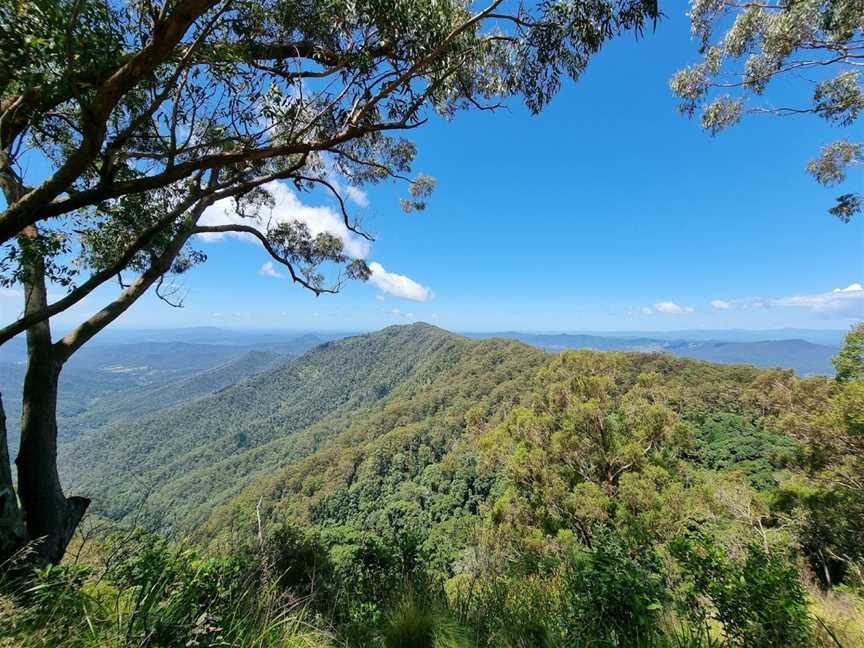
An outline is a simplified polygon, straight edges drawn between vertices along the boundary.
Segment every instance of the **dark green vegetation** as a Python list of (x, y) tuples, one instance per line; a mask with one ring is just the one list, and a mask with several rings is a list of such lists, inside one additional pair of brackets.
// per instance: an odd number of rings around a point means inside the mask
[[(67, 447), (66, 478), (121, 528), (144, 522), (168, 534), (178, 546), (137, 532), (92, 533), (78, 560), (39, 574), (35, 586), (4, 598), (13, 641), (67, 645), (542, 646), (864, 646), (861, 596), (864, 525), (861, 329), (853, 333), (837, 360), (841, 379), (798, 378), (791, 371), (717, 365), (660, 354), (577, 351), (551, 354), (508, 339), (469, 340), (423, 324), (334, 341), (214, 394), (82, 435)], [(68, 626), (61, 637), (52, 634), (59, 618)]]

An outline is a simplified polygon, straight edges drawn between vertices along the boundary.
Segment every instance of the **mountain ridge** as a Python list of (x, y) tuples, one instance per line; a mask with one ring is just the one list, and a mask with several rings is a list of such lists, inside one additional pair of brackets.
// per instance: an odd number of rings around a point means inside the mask
[[(193, 527), (223, 515), (242, 494), (278, 492), (297, 480), (284, 472), (310, 470), (306, 478), (335, 484), (358, 467), (343, 471), (348, 456), (360, 463), (383, 447), (420, 434), (429, 457), (448, 452), (466, 433), (465, 418), (473, 407), (483, 410), (486, 418), (500, 417), (532, 387), (535, 373), (558, 355), (510, 338), (471, 339), (425, 323), (391, 326), (377, 332), (328, 341), (295, 358), (213, 393), (138, 418), (94, 430), (61, 448), (61, 474), (70, 491), (94, 498), (94, 508), (114, 519), (122, 519), (142, 507), (158, 521), (161, 511), (172, 511), (178, 527)], [(614, 352), (628, 366), (657, 367), (670, 374), (686, 372), (753, 379), (762, 371), (748, 366), (725, 366), (658, 353)]]

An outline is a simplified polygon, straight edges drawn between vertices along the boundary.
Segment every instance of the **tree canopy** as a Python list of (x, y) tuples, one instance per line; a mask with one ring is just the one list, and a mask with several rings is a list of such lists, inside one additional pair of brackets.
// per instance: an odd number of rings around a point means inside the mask
[[(691, 0), (690, 14), (693, 35), (698, 41), (702, 61), (678, 71), (669, 84), (675, 95), (680, 98), (679, 110), (691, 118), (701, 107), (701, 125), (714, 135), (737, 123), (747, 114), (765, 114), (781, 116), (814, 115), (839, 128), (853, 128), (864, 108), (861, 68), (864, 64), (864, 4), (859, 0), (772, 0), (755, 3), (741, 3), (734, 0)], [(850, 167), (860, 165), (864, 159), (864, 142), (841, 138), (824, 146), (818, 157), (807, 163), (807, 171), (819, 183), (829, 186), (844, 182)], [(809, 88), (810, 96), (796, 99), (802, 103), (787, 105), (785, 100), (771, 101), (766, 98), (769, 84), (780, 85), (783, 79), (787, 84)], [(863, 207), (860, 191), (839, 195), (829, 212), (847, 223)]]

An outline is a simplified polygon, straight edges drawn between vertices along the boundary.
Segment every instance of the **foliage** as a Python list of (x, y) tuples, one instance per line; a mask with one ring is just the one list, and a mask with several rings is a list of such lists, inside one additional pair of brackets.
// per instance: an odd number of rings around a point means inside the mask
[(414, 591), (409, 590), (403, 594), (395, 605), (387, 612), (382, 623), (381, 642), (383, 648), (468, 648), (471, 644), (466, 631), (451, 616), (446, 607), (440, 603), (423, 596)]
[[(163, 479), (144, 518), (102, 504), (101, 509), (128, 523), (145, 518), (173, 534), (186, 525), (203, 548), (195, 551), (163, 540), (123, 553), (110, 569), (92, 566), (69, 587), (53, 589), (59, 603), (92, 592), (94, 580), (131, 593), (149, 591), (158, 604), (123, 617), (136, 638), (144, 626), (173, 642), (186, 638), (205, 607), (219, 629), (233, 627), (225, 618), (227, 607), (278, 610), (323, 630), (340, 646), (428, 645), (517, 648), (591, 646), (629, 647), (828, 646), (855, 636), (856, 624), (842, 620), (860, 601), (862, 499), (854, 488), (858, 382), (796, 377), (791, 371), (715, 365), (658, 354), (578, 352), (548, 354), (510, 340), (467, 340), (423, 324), (333, 342), (234, 387), (74, 443), (110, 467), (115, 461), (134, 462)], [(148, 464), (158, 430), (174, 429), (164, 456)], [(97, 464), (82, 464), (75, 470), (91, 474), (94, 484), (113, 478)], [(204, 465), (211, 452), (230, 457), (214, 469)], [(242, 431), (245, 441), (227, 454), (219, 443), (235, 442)], [(36, 623), (18, 631), (37, 635), (48, 630)], [(128, 484), (130, 502), (139, 494)]]
[(248, 554), (206, 558), (183, 546), (173, 546), (150, 534), (126, 534), (105, 542), (101, 556), (85, 565), (50, 565), (31, 574), (6, 575), (0, 585), (0, 645), (77, 647), (96, 646), (198, 647), (235, 646), (319, 648), (330, 645), (328, 635), (307, 625), (301, 612), (261, 580), (260, 565)]
[[(782, 115), (813, 114), (838, 127), (853, 127), (864, 108), (864, 95), (859, 61), (863, 51), (864, 13), (860, 0), (814, 1), (786, 1), (742, 4), (731, 0), (691, 0), (690, 14), (693, 35), (699, 40), (702, 61), (678, 71), (669, 84), (680, 100), (679, 111), (691, 117), (702, 106), (701, 125), (714, 134), (737, 123), (747, 113), (764, 113)], [(825, 146), (819, 157), (808, 164), (807, 171), (822, 185), (834, 185), (846, 180), (847, 169), (862, 163), (862, 143), (841, 139)], [(754, 105), (752, 101), (761, 97), (775, 78), (793, 76), (797, 83), (810, 83), (812, 93), (807, 104), (786, 106)], [(846, 223), (862, 209), (860, 193), (847, 193), (837, 197), (837, 204), (828, 211)]]
[(864, 380), (864, 324), (858, 324), (847, 334), (843, 348), (834, 358), (837, 380), (842, 383), (853, 381)]
[(607, 532), (594, 537), (590, 551), (578, 547), (570, 557), (564, 573), (562, 602), (563, 612), (560, 633), (567, 641), (577, 645), (595, 642), (619, 646), (636, 646), (646, 644), (660, 633), (658, 621), (668, 594), (659, 564), (650, 546), (635, 556), (621, 539)]
[(738, 415), (728, 414), (720, 414), (711, 417), (702, 424), (699, 431), (699, 443), (700, 457), (705, 466), (713, 470), (736, 470), (745, 474), (751, 486), (758, 490), (766, 490), (779, 485), (775, 476), (776, 469), (793, 461), (795, 445), (791, 439), (768, 429), (759, 429), (751, 422)]
[[(694, 583), (692, 595), (709, 597), (715, 609), (716, 618), (721, 622), (730, 645), (762, 647), (806, 645), (811, 634), (812, 624), (808, 609), (807, 595), (796, 568), (777, 553), (752, 544), (747, 546), (744, 557), (731, 561), (721, 548), (709, 540), (698, 538), (694, 540), (684, 539), (672, 544), (672, 553), (682, 561)], [(701, 601), (692, 604), (701, 608)]]

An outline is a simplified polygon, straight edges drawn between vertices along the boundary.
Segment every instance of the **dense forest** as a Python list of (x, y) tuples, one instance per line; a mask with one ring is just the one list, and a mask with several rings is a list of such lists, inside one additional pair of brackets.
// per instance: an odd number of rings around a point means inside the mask
[(77, 438), (62, 466), (77, 490), (93, 498), (96, 515), (83, 527), (65, 563), (41, 572), (39, 583), (16, 593), (14, 577), (6, 583), (1, 612), (10, 644), (88, 645), (119, 641), (125, 645), (576, 646), (862, 646), (862, 545), (864, 509), (861, 486), (864, 327), (854, 330), (835, 360), (837, 378), (799, 378), (790, 370), (712, 364), (663, 354), (582, 351), (546, 352), (509, 339), (472, 340), (420, 323), (331, 342), (216, 393)]

